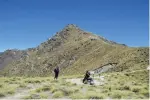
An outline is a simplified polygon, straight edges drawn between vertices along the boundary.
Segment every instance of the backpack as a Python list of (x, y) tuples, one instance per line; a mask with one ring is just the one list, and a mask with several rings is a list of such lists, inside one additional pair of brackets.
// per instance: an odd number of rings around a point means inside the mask
[(55, 68), (54, 70), (55, 74), (57, 71)]

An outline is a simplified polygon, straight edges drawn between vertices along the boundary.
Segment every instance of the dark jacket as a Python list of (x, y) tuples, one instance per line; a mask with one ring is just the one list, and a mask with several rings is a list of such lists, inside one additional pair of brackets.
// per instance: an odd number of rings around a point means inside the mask
[(59, 68), (55, 68), (54, 71), (54, 72), (58, 74), (59, 72)]
[(88, 70), (85, 75), (85, 79), (88, 79), (90, 76), (90, 72)]

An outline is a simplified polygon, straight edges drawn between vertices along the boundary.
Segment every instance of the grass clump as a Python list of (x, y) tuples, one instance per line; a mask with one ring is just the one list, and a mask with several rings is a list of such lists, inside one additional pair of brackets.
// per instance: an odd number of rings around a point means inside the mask
[(19, 85), (20, 88), (24, 88), (27, 87), (27, 84), (23, 83)]
[(130, 86), (128, 85), (124, 85), (123, 88), (125, 90), (130, 90)]
[(5, 97), (6, 94), (4, 92), (0, 92), (0, 97)]
[(88, 86), (88, 91), (94, 91), (96, 88), (94, 86), (90, 86), (89, 88)]
[(50, 91), (53, 93), (57, 91), (59, 90), (56, 88), (58, 86), (54, 85), (50, 85)]
[(16, 81), (16, 78), (11, 78), (10, 81)]
[(46, 81), (51, 81), (51, 79), (46, 79)]
[(26, 96), (21, 99), (32, 99), (32, 97), (30, 96)]
[(50, 89), (50, 87), (46, 85), (45, 86), (38, 88), (32, 92), (34, 92), (39, 93), (43, 91), (49, 91)]
[(31, 93), (31, 94), (22, 98), (23, 99), (47, 99), (48, 97), (48, 96), (42, 93), (41, 94)]
[(103, 88), (102, 93), (108, 93), (110, 91), (108, 89), (104, 89)]
[(25, 83), (34, 83), (34, 81), (30, 80), (25, 80)]
[(3, 86), (3, 84), (0, 84), (0, 88), (4, 87)]
[(65, 94), (64, 95), (68, 96), (79, 91), (79, 89), (74, 87), (63, 87), (62, 89), (61, 87), (61, 91)]
[(49, 96), (44, 93), (41, 93), (40, 96), (41, 99), (47, 99), (48, 97)]
[(69, 96), (71, 99), (87, 99), (85, 95), (83, 95), (83, 94), (80, 90), (79, 92), (72, 94)]
[(23, 81), (26, 83), (41, 83), (41, 79), (39, 78), (34, 79), (36, 78), (28, 78)]
[(15, 89), (11, 89), (7, 91), (7, 94), (14, 94), (15, 93)]
[(133, 86), (132, 88), (132, 92), (138, 93), (141, 89), (139, 86)]
[(34, 83), (41, 83), (41, 81), (39, 80), (35, 80)]
[(142, 89), (140, 92), (140, 94), (144, 95), (145, 97), (149, 97), (149, 91), (145, 89)]
[(4, 87), (0, 88), (0, 92), (1, 96), (4, 96), (8, 94), (14, 94), (17, 87), (18, 86), (14, 86), (4, 85), (2, 86)]
[(52, 80), (51, 83), (58, 83), (58, 80)]
[(9, 83), (9, 80), (6, 80), (3, 82), (8, 83)]
[(96, 91), (90, 91), (86, 94), (86, 98), (89, 99), (104, 99), (106, 96), (104, 94), (95, 92)]
[(43, 86), (42, 89), (42, 91), (49, 91), (50, 89), (50, 87), (46, 85), (47, 86)]
[(76, 84), (75, 83), (67, 82), (64, 80), (62, 80), (60, 84), (61, 85), (66, 86), (70, 86), (68, 87), (72, 86), (76, 86)]
[(116, 87), (116, 90), (131, 90), (130, 86), (125, 84), (123, 86), (119, 85), (114, 86)]
[(38, 93), (43, 91), (41, 90), (43, 89), (39, 88), (35, 90), (35, 92), (39, 92)]
[(18, 88), (18, 84), (9, 84), (9, 82), (15, 83), (16, 81), (16, 79), (15, 78), (5, 77), (0, 77), (0, 97), (3, 97), (9, 94), (11, 95), (14, 94), (16, 89)]
[(113, 90), (112, 92), (108, 92), (108, 96), (112, 98), (113, 99), (132, 99), (136, 97), (135, 93), (131, 92), (133, 91), (123, 90)]
[(64, 96), (64, 93), (62, 91), (58, 91), (53, 94), (53, 98), (60, 98)]
[(121, 91), (114, 91), (111, 93), (111, 97), (114, 99), (121, 99), (122, 97)]

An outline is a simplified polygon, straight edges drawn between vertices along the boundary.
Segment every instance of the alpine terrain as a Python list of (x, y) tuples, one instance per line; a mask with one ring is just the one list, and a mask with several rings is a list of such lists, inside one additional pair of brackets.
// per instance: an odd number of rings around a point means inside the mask
[[(112, 68), (108, 70), (108, 72), (112, 71), (119, 72), (129, 72), (137, 70), (141, 70), (146, 69), (149, 63), (149, 52), (148, 54), (149, 48), (147, 47), (129, 47), (124, 44), (119, 44), (115, 42), (111, 41), (108, 40), (100, 36), (98, 36), (89, 32), (87, 32), (81, 29), (77, 26), (73, 24), (68, 24), (65, 28), (58, 32), (54, 36), (43, 43), (41, 43), (38, 47), (34, 48), (32, 48), (22, 51), (16, 51), (12, 54), (7, 51), (4, 51), (6, 52), (0, 54), (0, 68), (4, 68), (1, 71), (1, 75), (12, 76), (47, 76), (52, 74), (53, 70), (56, 66), (59, 66), (61, 70), (61, 74), (66, 75), (72, 75), (81, 74), (85, 73), (86, 70), (92, 70), (100, 67), (106, 64), (112, 63), (116, 63), (115, 67)], [(13, 56), (14, 54), (15, 52), (15, 56)]]
[[(51, 99), (55, 98), (64, 99), (149, 99), (149, 72), (147, 68), (149, 63), (149, 47), (130, 47), (124, 44), (120, 44), (106, 39), (101, 36), (96, 35), (90, 32), (85, 31), (81, 29), (77, 26), (73, 24), (70, 24), (58, 32), (54, 36), (43, 43), (34, 48), (29, 48), (25, 50), (8, 50), (0, 53), (0, 99)], [(89, 69), (91, 76), (88, 78), (93, 80), (89, 85), (87, 80), (83, 82), (84, 74)], [(56, 67), (60, 67), (60, 73), (58, 79), (56, 80), (53, 79), (54, 74), (53, 72)]]

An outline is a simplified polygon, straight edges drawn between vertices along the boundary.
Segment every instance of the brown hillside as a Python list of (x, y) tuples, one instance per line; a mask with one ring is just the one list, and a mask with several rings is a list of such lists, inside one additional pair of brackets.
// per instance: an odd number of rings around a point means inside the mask
[(64, 28), (64, 29), (59, 32), (57, 32), (55, 36), (43, 43), (42, 43), (36, 48), (31, 49), (27, 51), (28, 56), (26, 56), (23, 58), (15, 61), (5, 68), (1, 74), (9, 75), (30, 76), (46, 76), (52, 74), (53, 69), (57, 66), (60, 66), (61, 70), (61, 74), (81, 74), (88, 70), (94, 69), (108, 63), (117, 63), (116, 67), (110, 71), (130, 71), (135, 70), (146, 69), (146, 68), (148, 64), (148, 59), (149, 55), (148, 52), (149, 48), (143, 48), (141, 47), (137, 48), (129, 47), (125, 45), (119, 44), (115, 42), (110, 41), (102, 37), (82, 30), (78, 27), (76, 25), (70, 24)]

